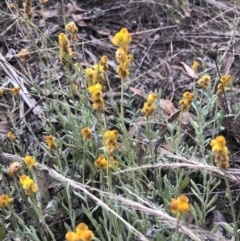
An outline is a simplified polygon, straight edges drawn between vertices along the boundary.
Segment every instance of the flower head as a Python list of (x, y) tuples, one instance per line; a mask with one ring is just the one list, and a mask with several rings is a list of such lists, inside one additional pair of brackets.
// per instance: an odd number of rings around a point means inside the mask
[(94, 235), (92, 231), (90, 230), (89, 230), (88, 226), (84, 223), (79, 223), (77, 227), (76, 228), (76, 232), (68, 231), (66, 235), (65, 234), (65, 239), (68, 241), (92, 241), (94, 239)]
[(59, 44), (60, 52), (59, 56), (62, 64), (65, 65), (68, 63), (68, 58), (70, 57), (74, 57), (74, 53), (72, 51), (70, 47), (69, 41), (67, 37), (64, 33), (60, 33), (58, 36), (58, 40)]
[(131, 36), (128, 31), (127, 28), (123, 28), (117, 33), (116, 33), (113, 39), (113, 44), (116, 46), (120, 47), (127, 48), (128, 44), (129, 45), (132, 40)]
[(48, 146), (50, 150), (55, 150), (57, 147), (57, 145), (55, 141), (56, 138), (54, 136), (50, 135), (49, 136), (45, 136), (44, 139), (44, 140)]
[(210, 86), (211, 78), (210, 76), (206, 74), (207, 75), (203, 75), (197, 82), (199, 86), (203, 88), (208, 88), (206, 87)]
[(221, 77), (220, 82), (217, 87), (217, 90), (216, 95), (220, 95), (221, 94), (224, 92), (226, 92), (228, 85), (232, 77), (230, 76), (232, 75), (225, 75)]
[(17, 58), (19, 58), (20, 62), (25, 62), (30, 58), (30, 54), (28, 50), (26, 49), (21, 49), (21, 50), (18, 54), (17, 52), (17, 56), (16, 54)]
[(71, 35), (70, 37), (71, 41), (76, 42), (77, 40), (77, 36), (78, 28), (74, 22), (72, 21), (68, 23), (65, 27), (66, 31), (68, 31)]
[(22, 167), (22, 164), (19, 162), (13, 162), (9, 165), (8, 169), (8, 173), (10, 176), (14, 176), (19, 172)]
[(104, 71), (108, 70), (109, 66), (108, 65), (108, 57), (105, 55), (103, 55), (100, 60), (99, 63), (100, 66), (102, 66)]
[(25, 164), (31, 169), (37, 165), (37, 163), (35, 159), (33, 158), (35, 157), (29, 156), (25, 156), (24, 161)]
[(192, 69), (196, 72), (197, 71), (199, 66), (199, 62), (195, 60), (194, 60), (192, 65)]
[(2, 194), (0, 197), (0, 208), (3, 208), (9, 205), (13, 200), (14, 199), (9, 197), (5, 194)]
[(176, 199), (172, 198), (169, 206), (170, 209), (173, 213), (178, 214), (186, 213), (188, 212), (190, 208), (189, 204), (189, 200), (188, 197), (182, 194)]
[(95, 85), (88, 87), (89, 92), (90, 92), (93, 103), (92, 107), (93, 107), (94, 110), (99, 111), (103, 111), (104, 109), (104, 101), (102, 97), (102, 85), (98, 84), (95, 84)]
[(116, 149), (118, 144), (117, 143), (118, 132), (117, 130), (113, 130), (111, 131), (107, 131), (104, 133), (105, 143), (104, 142), (105, 149), (107, 153), (111, 153)]
[(82, 129), (81, 133), (83, 140), (86, 140), (91, 138), (92, 134), (92, 132), (90, 128), (88, 127), (86, 127)]
[(149, 117), (151, 114), (152, 116), (152, 114), (156, 108), (155, 104), (154, 106), (154, 101), (156, 100), (157, 96), (157, 94), (153, 93), (149, 95), (147, 99), (147, 102), (145, 102), (143, 108), (142, 107), (141, 112), (145, 117)]
[(224, 137), (225, 136), (219, 136), (217, 137), (211, 141), (210, 145), (212, 146), (212, 152), (214, 153), (215, 161), (216, 165), (220, 168), (221, 168), (225, 169), (229, 167), (229, 151), (227, 146), (226, 145), (226, 141)]
[(103, 170), (106, 170), (107, 168), (112, 169), (116, 168), (117, 166), (118, 168), (118, 162), (112, 157), (110, 157), (109, 163), (106, 159), (104, 155), (100, 155), (98, 158), (97, 160), (96, 158), (95, 165), (95, 166)]
[(7, 134), (7, 138), (12, 142), (14, 142), (16, 140), (16, 136), (11, 132), (8, 132)]
[(10, 91), (12, 94), (12, 95), (17, 96), (18, 96), (20, 91), (20, 87), (16, 86), (16, 87), (11, 88)]
[(25, 191), (27, 195), (31, 196), (32, 194), (37, 192), (38, 191), (38, 187), (30, 177), (25, 175), (22, 175), (20, 178), (20, 182), (22, 186), (22, 187)]
[(188, 92), (184, 92), (183, 97), (179, 102), (179, 103), (181, 106), (182, 111), (185, 112), (189, 110), (191, 103), (192, 102), (194, 98), (194, 94), (191, 94), (193, 93), (186, 91)]
[(98, 83), (89, 87), (88, 88), (89, 92), (91, 93), (89, 94), (92, 94), (96, 91), (102, 91), (102, 85)]

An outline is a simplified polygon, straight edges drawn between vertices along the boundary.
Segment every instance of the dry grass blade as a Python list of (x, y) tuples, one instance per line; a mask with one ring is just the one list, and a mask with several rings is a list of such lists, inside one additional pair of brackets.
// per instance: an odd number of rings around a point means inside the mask
[(34, 114), (37, 115), (41, 120), (44, 115), (44, 114), (40, 106), (37, 106), (37, 102), (30, 96), (28, 91), (24, 85), (24, 82), (22, 78), (18, 76), (16, 72), (12, 67), (6, 60), (2, 54), (0, 52), (0, 65), (5, 73), (8, 77), (9, 81), (11, 82), (13, 86), (19, 86), (21, 89), (20, 94), (23, 99), (28, 106), (32, 109)]

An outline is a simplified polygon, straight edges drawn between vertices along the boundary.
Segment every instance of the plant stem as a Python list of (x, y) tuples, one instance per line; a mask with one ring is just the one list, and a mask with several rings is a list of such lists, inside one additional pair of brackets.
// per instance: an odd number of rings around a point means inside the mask
[(235, 241), (239, 241), (238, 228), (236, 218), (235, 211), (234, 209), (232, 197), (229, 183), (226, 173), (225, 169), (224, 171), (223, 169), (226, 186), (227, 196), (228, 197), (231, 209), (232, 217), (233, 217), (234, 233)]

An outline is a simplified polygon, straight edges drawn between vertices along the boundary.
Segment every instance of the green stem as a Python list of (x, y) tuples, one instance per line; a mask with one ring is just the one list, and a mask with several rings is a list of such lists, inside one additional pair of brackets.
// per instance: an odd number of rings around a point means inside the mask
[(121, 118), (122, 125), (124, 136), (125, 136), (126, 127), (125, 127), (124, 112), (124, 80), (122, 77), (121, 82), (121, 106), (120, 104), (121, 111), (120, 116), (121, 114), (120, 118)]
[(232, 216), (233, 218), (234, 232), (235, 241), (239, 241), (238, 228), (236, 218), (235, 211), (234, 209), (232, 197), (229, 183), (226, 173), (225, 169), (224, 171), (223, 169), (225, 182), (226, 184), (227, 192), (227, 196), (229, 200)]

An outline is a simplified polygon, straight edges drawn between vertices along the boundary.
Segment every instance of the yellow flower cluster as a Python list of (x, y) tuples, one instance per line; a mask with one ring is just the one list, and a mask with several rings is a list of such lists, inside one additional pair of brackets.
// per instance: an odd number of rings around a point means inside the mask
[(106, 131), (104, 134), (105, 144), (104, 142), (105, 149), (107, 153), (112, 153), (117, 147), (117, 142), (118, 134), (119, 134), (117, 130), (113, 130), (111, 131)]
[(8, 173), (10, 176), (14, 176), (21, 170), (22, 166), (23, 165), (19, 162), (14, 162), (10, 164), (8, 168)]
[(94, 235), (92, 231), (90, 230), (89, 230), (88, 226), (84, 223), (79, 223), (77, 227), (76, 228), (76, 232), (70, 231), (67, 232), (65, 236), (66, 241), (92, 241), (94, 239)]
[(35, 157), (29, 156), (25, 156), (24, 161), (25, 164), (31, 169), (37, 165), (37, 163), (35, 159), (33, 158)]
[(104, 86), (104, 80), (105, 80), (104, 76), (104, 72), (108, 70), (108, 57), (104, 55), (105, 56), (102, 56), (99, 62), (92, 67), (94, 68), (86, 68), (85, 73), (85, 74), (87, 81), (88, 86), (91, 86), (98, 83)]
[(203, 88), (208, 88), (206, 87), (210, 86), (211, 81), (211, 77), (210, 76), (206, 74), (207, 75), (203, 75), (197, 82), (199, 86)]
[(107, 161), (104, 155), (100, 155), (96, 161), (95, 162), (95, 166), (99, 167), (100, 169), (105, 170), (108, 168), (110, 169), (114, 169), (114, 166), (115, 168), (118, 167), (118, 162), (112, 157), (110, 157), (110, 162)]
[(179, 103), (181, 106), (182, 111), (185, 112), (189, 110), (191, 103), (194, 98), (194, 94), (191, 94), (193, 93), (186, 91), (188, 92), (184, 92), (183, 97), (179, 102)]
[(98, 83), (89, 87), (88, 88), (89, 92), (90, 92), (93, 103), (92, 107), (93, 107), (94, 110), (99, 111), (103, 111), (104, 109), (104, 101), (102, 97), (102, 85)]
[(221, 77), (220, 82), (217, 87), (217, 90), (216, 95), (219, 95), (223, 93), (224, 92), (226, 92), (229, 82), (231, 79), (231, 75), (225, 75)]
[(154, 102), (157, 98), (157, 94), (153, 93), (149, 95), (147, 99), (147, 102), (145, 102), (143, 108), (141, 109), (141, 113), (145, 116), (147, 117), (151, 115), (154, 111), (156, 107), (154, 104)]
[(182, 194), (176, 199), (172, 198), (169, 206), (170, 210), (175, 214), (179, 214), (186, 213), (188, 212), (190, 208), (189, 201), (188, 197)]
[(194, 60), (192, 65), (192, 69), (194, 70), (195, 73), (198, 69), (199, 67), (199, 62), (195, 60)]
[(113, 44), (118, 47), (119, 47), (117, 50), (115, 55), (117, 63), (118, 63), (117, 70), (116, 70), (118, 74), (122, 79), (126, 79), (128, 77), (129, 73), (129, 67), (133, 60), (133, 56), (132, 54), (128, 54), (128, 47), (131, 41), (132, 41), (132, 37), (131, 36), (126, 28), (122, 28), (114, 37), (113, 40)]
[(83, 140), (86, 140), (91, 138), (92, 134), (92, 132), (90, 128), (88, 127), (86, 127), (82, 129), (81, 133)]
[(59, 45), (60, 49), (60, 53), (59, 56), (62, 64), (65, 65), (68, 63), (68, 58), (71, 57), (71, 58), (75, 56), (75, 55), (72, 51), (70, 47), (69, 41), (67, 37), (64, 33), (60, 33), (58, 36)]
[(66, 26), (65, 24), (65, 30), (70, 33), (70, 39), (72, 42), (76, 42), (77, 40), (77, 36), (78, 28), (74, 22), (73, 21), (69, 22)]
[(103, 69), (105, 71), (107, 71), (109, 67), (108, 64), (108, 57), (105, 55), (103, 55), (100, 60), (99, 63), (100, 67), (101, 65)]
[(21, 51), (16, 55), (19, 60), (24, 63), (25, 62), (30, 58), (30, 55), (28, 50), (26, 49), (21, 49)]
[(47, 136), (46, 137), (45, 135), (44, 140), (48, 146), (50, 150), (55, 150), (57, 147), (57, 145), (55, 141), (55, 137), (51, 135)]
[(7, 134), (7, 138), (12, 142), (14, 142), (16, 140), (16, 136), (11, 132), (8, 132)]
[(4, 91), (3, 88), (0, 88), (0, 96), (3, 96)]
[(215, 164), (216, 162), (217, 167), (225, 169), (229, 168), (229, 151), (227, 146), (226, 145), (226, 141), (224, 137), (223, 136), (219, 136), (215, 138), (217, 139), (213, 139), (210, 144), (212, 147), (212, 151), (214, 154), (215, 160)]
[(2, 194), (0, 197), (0, 208), (3, 208), (9, 205), (13, 200), (14, 199), (9, 197), (5, 194)]
[(38, 187), (30, 177), (25, 175), (22, 175), (20, 178), (20, 182), (22, 186), (22, 187), (25, 191), (27, 195), (31, 196), (32, 194), (37, 192), (38, 191)]
[(18, 96), (20, 91), (20, 87), (16, 86), (17, 87), (14, 87), (10, 89), (10, 93), (15, 96)]

